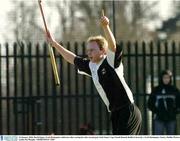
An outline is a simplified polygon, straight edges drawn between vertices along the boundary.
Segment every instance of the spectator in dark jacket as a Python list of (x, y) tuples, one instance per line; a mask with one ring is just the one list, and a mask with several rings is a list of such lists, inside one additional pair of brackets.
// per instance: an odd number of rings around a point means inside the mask
[(180, 95), (179, 91), (175, 86), (171, 85), (172, 79), (172, 73), (168, 70), (166, 70), (161, 73), (158, 86), (154, 88), (148, 100), (148, 108), (152, 111), (153, 115), (154, 125), (154, 134), (157, 135), (163, 135), (165, 130), (167, 135), (172, 135), (176, 134), (176, 116), (179, 111), (180, 107)]

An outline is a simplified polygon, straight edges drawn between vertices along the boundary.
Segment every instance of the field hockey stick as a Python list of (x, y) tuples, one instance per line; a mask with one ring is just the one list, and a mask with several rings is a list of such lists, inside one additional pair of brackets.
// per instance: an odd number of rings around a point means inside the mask
[[(55, 81), (56, 85), (60, 85), (60, 81), (58, 73), (57, 68), (56, 62), (53, 50), (49, 42), (48, 44), (48, 48), (50, 56), (51, 63), (53, 70)], [(41, 2), (41, 0), (38, 0), (39, 6), (41, 13), (45, 29), (47, 36), (49, 36), (48, 31), (48, 30), (44, 14)]]

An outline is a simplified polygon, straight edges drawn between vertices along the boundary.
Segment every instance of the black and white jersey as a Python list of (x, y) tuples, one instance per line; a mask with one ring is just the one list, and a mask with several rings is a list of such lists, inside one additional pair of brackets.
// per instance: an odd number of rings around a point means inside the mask
[(77, 56), (74, 61), (75, 66), (78, 68), (78, 72), (81, 74), (85, 74), (92, 77), (93, 81), (98, 92), (103, 101), (106, 105), (109, 112), (112, 111), (118, 110), (127, 105), (134, 102), (132, 93), (125, 81), (123, 74), (122, 56), (122, 52), (121, 48), (117, 45), (116, 52), (111, 52), (113, 51), (108, 50), (107, 55), (105, 55), (103, 59), (97, 64), (98, 63), (93, 63), (89, 60), (88, 59)]

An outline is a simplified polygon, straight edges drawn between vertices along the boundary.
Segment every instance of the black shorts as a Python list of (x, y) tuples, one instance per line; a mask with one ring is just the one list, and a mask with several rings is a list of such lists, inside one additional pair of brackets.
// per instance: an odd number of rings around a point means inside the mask
[(141, 113), (138, 107), (134, 104), (129, 104), (131, 105), (128, 105), (119, 110), (112, 112), (111, 116), (113, 132), (113, 135), (138, 135), (140, 134), (142, 118), (141, 117)]

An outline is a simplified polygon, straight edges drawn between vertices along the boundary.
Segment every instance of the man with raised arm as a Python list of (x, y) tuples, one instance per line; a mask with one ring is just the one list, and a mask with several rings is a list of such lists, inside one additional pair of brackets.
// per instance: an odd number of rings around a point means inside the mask
[(100, 20), (100, 23), (103, 29), (105, 34), (105, 38), (101, 36), (92, 36), (88, 38), (87, 43), (87, 52), (88, 58), (83, 58), (72, 53), (56, 42), (48, 31), (47, 39), (49, 43), (50, 42), (52, 46), (56, 48), (58, 52), (62, 55), (65, 60), (74, 65), (78, 68), (78, 72), (92, 77), (94, 83), (100, 96), (107, 107), (107, 109), (111, 114), (112, 127), (113, 131), (112, 131), (114, 135), (136, 135), (140, 134), (141, 126), (141, 114), (137, 106), (135, 105), (132, 93), (125, 81), (123, 72), (122, 57), (122, 49), (118, 46), (116, 46), (116, 42), (113, 34), (110, 29), (109, 24), (109, 19), (103, 15)]

